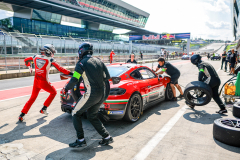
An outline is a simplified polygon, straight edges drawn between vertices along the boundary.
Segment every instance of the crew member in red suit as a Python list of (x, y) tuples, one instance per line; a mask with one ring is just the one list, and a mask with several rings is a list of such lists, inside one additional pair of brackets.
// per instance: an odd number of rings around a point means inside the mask
[(40, 113), (47, 115), (48, 115), (47, 109), (55, 97), (57, 93), (56, 89), (53, 87), (49, 81), (49, 78), (48, 78), (50, 67), (53, 66), (58, 70), (63, 73), (68, 75), (72, 75), (74, 74), (70, 71), (62, 67), (55, 61), (53, 57), (55, 52), (55, 47), (51, 44), (45, 44), (41, 49), (41, 53), (40, 55), (36, 55), (32, 57), (29, 57), (24, 60), (26, 66), (28, 66), (30, 70), (31, 73), (32, 71), (31, 64), (33, 60), (35, 67), (35, 74), (33, 87), (31, 96), (23, 108), (19, 117), (19, 121), (22, 122), (24, 119), (25, 114), (27, 114), (30, 108), (36, 99), (41, 89), (45, 90), (45, 91), (50, 93), (49, 97), (46, 100), (43, 105), (43, 107), (40, 111)]
[(110, 54), (110, 63), (112, 63), (113, 59), (113, 55), (115, 55), (114, 51), (113, 53), (114, 50), (112, 50)]

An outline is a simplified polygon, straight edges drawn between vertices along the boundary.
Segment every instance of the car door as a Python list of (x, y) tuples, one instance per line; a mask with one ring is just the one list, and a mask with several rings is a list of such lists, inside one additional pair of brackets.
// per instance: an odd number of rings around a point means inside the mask
[(143, 100), (143, 106), (144, 106), (149, 102), (148, 91), (149, 91), (148, 86), (148, 79), (144, 79), (138, 69), (134, 71), (129, 75), (133, 78), (134, 78), (133, 83), (134, 83), (138, 84), (135, 86), (134, 84), (133, 87), (139, 87), (141, 96), (142, 96)]
[(149, 101), (153, 101), (157, 100), (162, 97), (164, 96), (164, 86), (162, 82), (163, 81), (160, 81), (158, 77), (150, 70), (146, 68), (146, 70), (149, 75), (148, 84), (149, 82)]
[(146, 102), (150, 102), (155, 100), (159, 98), (160, 96), (159, 91), (160, 93), (160, 87), (158, 79), (158, 77), (154, 74), (147, 68), (143, 68), (139, 69), (139, 71), (143, 79), (147, 81), (146, 82), (148, 92), (148, 96), (147, 100), (149, 100)]

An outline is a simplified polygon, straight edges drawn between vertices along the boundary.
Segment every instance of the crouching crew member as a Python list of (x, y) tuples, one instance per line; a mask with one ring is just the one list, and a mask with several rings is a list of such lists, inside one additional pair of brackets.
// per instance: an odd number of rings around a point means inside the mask
[[(166, 63), (164, 58), (159, 58), (158, 61), (158, 66), (156, 70), (157, 74), (163, 74), (165, 72), (169, 75), (171, 76), (171, 80), (170, 85), (173, 92), (174, 98), (173, 96), (172, 101), (177, 101), (176, 92), (175, 87), (179, 90), (180, 94), (178, 97), (179, 98), (183, 98), (184, 96), (183, 97), (183, 92), (181, 88), (178, 84), (178, 80), (180, 76), (180, 71), (174, 66), (168, 62), (167, 61)], [(160, 72), (157, 71), (161, 68), (162, 68)]]

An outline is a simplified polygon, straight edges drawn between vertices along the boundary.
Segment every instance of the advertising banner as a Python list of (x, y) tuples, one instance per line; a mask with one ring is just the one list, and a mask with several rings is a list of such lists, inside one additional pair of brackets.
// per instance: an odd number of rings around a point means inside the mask
[[(130, 35), (129, 38), (130, 42), (132, 40), (167, 40), (182, 39), (190, 39), (190, 33), (177, 33), (175, 34), (166, 34), (150, 35)], [(176, 41), (175, 43), (177, 43)]]

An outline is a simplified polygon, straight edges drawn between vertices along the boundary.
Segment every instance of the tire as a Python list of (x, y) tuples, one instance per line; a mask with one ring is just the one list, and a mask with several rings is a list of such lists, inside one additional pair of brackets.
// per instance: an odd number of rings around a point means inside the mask
[[(214, 121), (213, 130), (213, 137), (217, 140), (223, 143), (233, 146), (240, 147), (240, 121), (239, 119), (227, 118), (219, 118), (221, 119), (217, 119)], [(237, 123), (238, 121), (238, 126), (236, 125)]]
[(185, 88), (184, 93), (184, 97), (187, 102), (191, 105), (198, 106), (202, 106), (207, 104), (211, 101), (212, 95), (212, 90), (210, 86), (203, 82), (199, 81), (192, 81), (194, 82), (190, 82)]
[(130, 122), (136, 122), (139, 118), (141, 114), (142, 110), (142, 106), (143, 106), (141, 97), (138, 93), (134, 93), (129, 100), (128, 104), (127, 105), (126, 111), (124, 116), (123, 119)]
[(165, 99), (166, 101), (170, 101), (173, 97), (173, 94), (170, 84), (167, 84), (167, 86), (165, 92)]
[(240, 118), (240, 104), (236, 103), (233, 105), (233, 108), (232, 112), (234, 117)]

